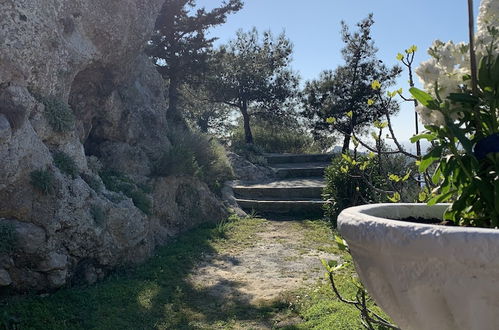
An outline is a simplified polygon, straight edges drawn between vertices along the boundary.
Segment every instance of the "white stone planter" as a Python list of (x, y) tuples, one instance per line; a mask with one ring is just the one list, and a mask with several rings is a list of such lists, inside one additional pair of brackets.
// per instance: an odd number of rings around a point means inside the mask
[(338, 230), (349, 245), (357, 271), (366, 288), (378, 303), (402, 329), (431, 330), (461, 329), (466, 330), (499, 329), (499, 230), (461, 227), (453, 227), (421, 224), (394, 220), (409, 217), (441, 218), (447, 205), (428, 206), (424, 204), (374, 204), (349, 208), (343, 211), (338, 218)]

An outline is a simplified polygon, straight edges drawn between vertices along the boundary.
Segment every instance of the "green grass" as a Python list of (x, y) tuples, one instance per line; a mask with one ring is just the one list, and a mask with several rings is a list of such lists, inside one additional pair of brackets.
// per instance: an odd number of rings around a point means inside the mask
[[(265, 230), (267, 221), (263, 219), (248, 219), (240, 220), (234, 218), (218, 226), (203, 226), (187, 233), (168, 245), (159, 249), (154, 257), (142, 265), (116, 271), (106, 279), (94, 285), (65, 288), (45, 297), (33, 294), (0, 299), (0, 329), (4, 321), (17, 320), (19, 329), (234, 329), (251, 329), (256, 323), (270, 328), (297, 329), (361, 329), (357, 310), (336, 300), (327, 283), (323, 281), (314, 286), (297, 291), (284, 294), (282, 299), (261, 305), (251, 305), (234, 298), (215, 299), (208, 294), (208, 289), (196, 287), (186, 279), (203, 255), (229, 252), (255, 244), (255, 234)], [(324, 221), (305, 221), (299, 224), (306, 233), (302, 244), (327, 247), (328, 251), (340, 253), (331, 238), (331, 231)], [(339, 286), (349, 294), (355, 291), (346, 279), (354, 270), (349, 267), (339, 281)]]

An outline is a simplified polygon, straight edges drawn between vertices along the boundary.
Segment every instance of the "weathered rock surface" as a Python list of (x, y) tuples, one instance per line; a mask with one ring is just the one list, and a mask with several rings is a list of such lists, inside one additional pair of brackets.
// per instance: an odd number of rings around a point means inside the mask
[[(106, 271), (120, 264), (139, 262), (150, 256), (156, 245), (166, 243), (169, 238), (202, 221), (215, 221), (226, 215), (223, 207), (204, 184), (193, 178), (150, 178), (152, 164), (170, 144), (166, 136), (168, 128), (165, 118), (166, 104), (163, 81), (142, 51), (154, 25), (155, 19), (163, 0), (98, 0), (50, 1), (2, 0), (0, 7), (0, 226), (12, 228), (16, 238), (11, 249), (0, 253), (0, 286), (10, 286), (18, 290), (41, 290), (59, 287), (71, 281), (93, 282), (105, 275)], [(127, 175), (127, 187), (144, 192), (140, 196), (108, 191), (96, 171), (114, 169)], [(69, 105), (75, 119), (68, 131), (57, 130), (49, 121), (47, 99), (56, 100), (58, 104)], [(79, 174), (73, 177), (62, 172), (54, 164), (54, 152), (63, 151), (74, 160)], [(36, 170), (46, 170), (53, 175), (53, 189), (47, 194), (32, 184), (31, 173)], [(139, 203), (152, 205), (146, 209), (136, 207)]]

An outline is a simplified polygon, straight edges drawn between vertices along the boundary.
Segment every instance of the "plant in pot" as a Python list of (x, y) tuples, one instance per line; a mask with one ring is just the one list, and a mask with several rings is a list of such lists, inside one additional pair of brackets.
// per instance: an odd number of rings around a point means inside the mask
[[(360, 278), (376, 301), (402, 329), (499, 329), (499, 99), (499, 0), (483, 0), (480, 7), (477, 35), (473, 36), (472, 4), (469, 0), (470, 16), (470, 44), (435, 41), (428, 53), (432, 56), (416, 70), (424, 85), (425, 91), (411, 87), (411, 94), (419, 103), (416, 109), (427, 131), (414, 137), (411, 141), (428, 140), (431, 145), (428, 153), (419, 160), (419, 172), (432, 171), (425, 184), (433, 187), (427, 204), (377, 204), (358, 206), (346, 209), (338, 217), (338, 230), (347, 242)], [(444, 221), (459, 226), (447, 226), (429, 223)]]

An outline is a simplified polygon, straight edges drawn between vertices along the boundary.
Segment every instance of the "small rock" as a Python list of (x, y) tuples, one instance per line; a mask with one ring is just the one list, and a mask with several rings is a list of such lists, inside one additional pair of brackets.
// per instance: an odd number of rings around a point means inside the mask
[(4, 269), (0, 269), (0, 286), (9, 286), (12, 282), (12, 280), (8, 272)]

